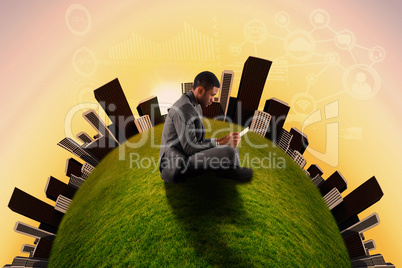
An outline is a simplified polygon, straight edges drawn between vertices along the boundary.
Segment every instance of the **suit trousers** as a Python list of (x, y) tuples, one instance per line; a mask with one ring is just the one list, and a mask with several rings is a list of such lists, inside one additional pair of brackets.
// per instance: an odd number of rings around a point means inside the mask
[(236, 148), (226, 145), (220, 146), (201, 151), (189, 157), (187, 157), (180, 151), (172, 147), (168, 149), (161, 161), (161, 177), (167, 182), (178, 182), (187, 177), (192, 177), (200, 175), (209, 170), (229, 169), (229, 168), (240, 165), (239, 151), (238, 147)]

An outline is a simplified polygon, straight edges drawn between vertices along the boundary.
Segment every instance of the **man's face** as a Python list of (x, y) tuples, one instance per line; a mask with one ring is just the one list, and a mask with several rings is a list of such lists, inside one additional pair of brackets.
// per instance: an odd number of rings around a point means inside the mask
[(212, 102), (219, 89), (220, 88), (215, 87), (212, 89), (207, 91), (206, 92), (204, 88), (204, 93), (201, 95), (200, 100), (200, 105), (204, 106), (205, 107), (209, 106)]

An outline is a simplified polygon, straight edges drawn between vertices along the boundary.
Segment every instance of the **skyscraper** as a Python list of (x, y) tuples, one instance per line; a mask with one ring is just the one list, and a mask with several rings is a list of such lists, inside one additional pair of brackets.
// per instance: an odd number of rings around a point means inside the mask
[(56, 200), (55, 207), (54, 206), (55, 210), (56, 210), (63, 213), (67, 213), (66, 212), (68, 208), (71, 203), (72, 200), (71, 199), (66, 197), (62, 195), (59, 195)]
[(372, 255), (368, 256), (364, 255), (360, 257), (354, 258), (351, 261), (352, 267), (373, 267), (371, 268), (379, 267), (386, 268), (384, 267), (391, 268), (395, 268), (395, 266), (391, 263), (386, 263), (382, 255), (380, 254), (374, 254), (376, 255)]
[(102, 86), (94, 91), (95, 97), (117, 129), (120, 134), (118, 138), (117, 138), (120, 144), (132, 136), (138, 133), (137, 129), (134, 122), (135, 119), (133, 115), (124, 93), (119, 82), (117, 78)]
[(14, 229), (15, 232), (29, 236), (36, 238), (38, 238), (45, 237), (49, 239), (53, 239), (55, 238), (55, 234), (32, 226), (19, 221), (17, 222), (16, 223)]
[(346, 237), (353, 234), (353, 232), (357, 232), (362, 233), (376, 226), (380, 223), (380, 220), (378, 215), (375, 211), (374, 213), (356, 223), (342, 231), (341, 233), (342, 237)]
[(87, 144), (83, 147), (82, 148), (88, 153), (93, 156), (100, 161), (110, 152), (118, 145), (116, 141), (108, 138), (105, 136), (101, 136), (101, 137), (88, 144)]
[(268, 113), (261, 111), (257, 110), (256, 109), (251, 123), (250, 130), (264, 137), (268, 129), (269, 123), (271, 119), (271, 117)]
[(202, 112), (204, 117), (210, 118), (214, 118), (217, 117), (222, 114), (222, 108), (219, 102), (213, 102), (207, 107), (205, 107), (201, 106)]
[(293, 135), (289, 133), (289, 132), (282, 128), (282, 130), (281, 130), (277, 145), (285, 152), (287, 152), (289, 148), (291, 139), (292, 139)]
[(318, 188), (320, 187), (320, 186), (324, 181), (325, 180), (321, 177), (322, 176), (318, 174), (313, 178), (311, 179), (314, 185)]
[(234, 76), (234, 72), (230, 70), (226, 70), (222, 72), (221, 81), (221, 87), (219, 91), (220, 105), (222, 109), (222, 113), (224, 117), (226, 117), (228, 108), (229, 106), (230, 97), (232, 86)]
[(66, 176), (70, 177), (72, 173), (73, 174), (77, 176), (81, 176), (81, 172), (82, 164), (78, 162), (78, 161), (73, 158), (68, 158), (66, 162), (65, 172)]
[(225, 121), (232, 122), (234, 122), (235, 117), (236, 113), (237, 105), (237, 98), (233, 97), (230, 97), (229, 102), (229, 103), (225, 119)]
[(242, 74), (237, 97), (238, 101), (238, 105), (236, 111), (235, 122), (242, 125), (246, 127), (251, 123), (251, 119), (253, 115), (255, 110), (258, 110), (259, 103), (272, 62), (267, 60), (254, 57), (250, 57), (246, 61), (243, 68)]
[(71, 175), (70, 178), (68, 185), (77, 189), (83, 184), (85, 180), (80, 177), (74, 176), (76, 175)]
[(343, 199), (340, 193), (337, 188), (333, 188), (333, 189), (323, 196), (323, 198), (327, 205), (330, 210), (331, 210), (343, 201)]
[(29, 255), (29, 257), (32, 257), (32, 254), (35, 249), (35, 246), (27, 244), (24, 244), (21, 249), (21, 252), (26, 253), (30, 254)]
[(357, 232), (345, 238), (344, 239), (345, 245), (347, 249), (350, 259), (366, 255), (365, 253), (365, 249), (361, 238), (359, 232), (358, 234)]
[(62, 195), (67, 197), (68, 198), (72, 199), (76, 191), (76, 189), (51, 176), (50, 176), (46, 184), (45, 189), (46, 197), (54, 201), (56, 201), (59, 195)]
[(50, 255), (52, 245), (53, 241), (46, 238), (40, 238), (38, 243), (37, 243), (34, 251), (32, 255), (34, 257), (32, 258), (37, 258), (48, 259)]
[(321, 193), (323, 196), (325, 195), (334, 188), (337, 188), (341, 194), (344, 190), (348, 189), (347, 188), (347, 182), (340, 172), (339, 171), (335, 171), (331, 176), (320, 185), (319, 189)]
[(303, 154), (307, 147), (309, 143), (308, 142), (307, 136), (299, 130), (295, 128), (291, 128), (290, 132), (293, 136), (289, 146), (290, 149), (295, 150), (302, 154)]
[(193, 86), (193, 82), (186, 82), (188, 83), (183, 83), (181, 84), (182, 94), (188, 93), (187, 92), (192, 90)]
[(293, 155), (293, 159), (296, 163), (297, 164), (302, 168), (306, 165), (306, 161), (302, 155), (298, 151), (294, 150)]
[(83, 160), (84, 161), (89, 163), (94, 166), (96, 166), (99, 162), (100, 161), (90, 154), (84, 149), (79, 146), (76, 142), (69, 138), (64, 138), (64, 139), (60, 141), (57, 145), (58, 145), (63, 148), (72, 153)]
[(85, 144), (85, 143), (89, 143), (94, 140), (87, 134), (88, 133), (81, 131), (83, 132), (81, 132), (76, 135), (77, 139), (78, 139)]
[(141, 116), (141, 117), (135, 120), (135, 125), (136, 123), (137, 128), (139, 131), (141, 133), (153, 127), (152, 126), (150, 119), (148, 115), (144, 115), (146, 116)]
[[(331, 211), (335, 219), (339, 225), (346, 221), (353, 216), (358, 214), (366, 209), (381, 199), (383, 193), (375, 177), (374, 176), (368, 180), (361, 185), (345, 197), (343, 202), (336, 207)], [(350, 225), (343, 228), (340, 227), (340, 231), (351, 226)]]
[(267, 132), (266, 137), (276, 144), (278, 143), (280, 135), (281, 132), (288, 113), (290, 109), (290, 106), (286, 103), (280, 100), (275, 98), (272, 98), (265, 101), (264, 111), (270, 114), (272, 118)]
[(102, 136), (104, 136), (110, 139), (114, 142), (118, 144), (119, 143), (117, 139), (95, 111), (96, 110), (90, 109), (89, 110), (83, 113), (83, 116), (86, 121)]
[(317, 175), (320, 175), (320, 177), (323, 173), (322, 169), (317, 165), (316, 164), (312, 164), (307, 170), (310, 174), (310, 177), (313, 178)]
[(81, 170), (82, 174), (81, 173), (81, 178), (85, 180), (95, 168), (91, 165), (87, 163), (86, 163), (82, 166)]
[(48, 262), (46, 259), (36, 258), (19, 257), (15, 257), (11, 265), (7, 265), (3, 267), (8, 267), (12, 268), (17, 267), (47, 267)]
[(159, 124), (164, 122), (163, 118), (160, 111), (158, 100), (156, 96), (152, 96), (139, 102), (138, 107), (137, 105), (137, 110), (140, 116), (148, 115), (150, 119), (152, 126), (155, 126)]
[(49, 232), (56, 233), (58, 227), (61, 221), (63, 214), (55, 210), (54, 211), (54, 207), (36, 198), (17, 188), (15, 188), (9, 202), (8, 207), (13, 211), (27, 217), (42, 223), (41, 228)]

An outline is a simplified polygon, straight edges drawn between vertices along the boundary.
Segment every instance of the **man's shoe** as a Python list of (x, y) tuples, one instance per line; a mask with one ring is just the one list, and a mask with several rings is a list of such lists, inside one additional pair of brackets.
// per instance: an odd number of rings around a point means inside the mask
[(247, 181), (251, 180), (253, 174), (253, 170), (250, 168), (236, 166), (228, 169), (220, 169), (215, 171), (215, 173), (218, 177), (232, 179), (238, 181)]

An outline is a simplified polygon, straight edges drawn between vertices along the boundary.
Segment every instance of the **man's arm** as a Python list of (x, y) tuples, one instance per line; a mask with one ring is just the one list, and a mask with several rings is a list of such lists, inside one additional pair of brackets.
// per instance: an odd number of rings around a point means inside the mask
[(178, 137), (180, 143), (186, 155), (190, 156), (198, 152), (215, 147), (216, 147), (216, 142), (212, 142), (210, 141), (204, 140), (204, 142), (198, 140), (196, 135), (196, 131), (202, 131), (202, 129), (196, 129), (194, 122), (198, 118), (198, 113), (192, 113), (191, 111), (192, 107), (184, 105), (180, 110), (176, 112), (172, 118)]

